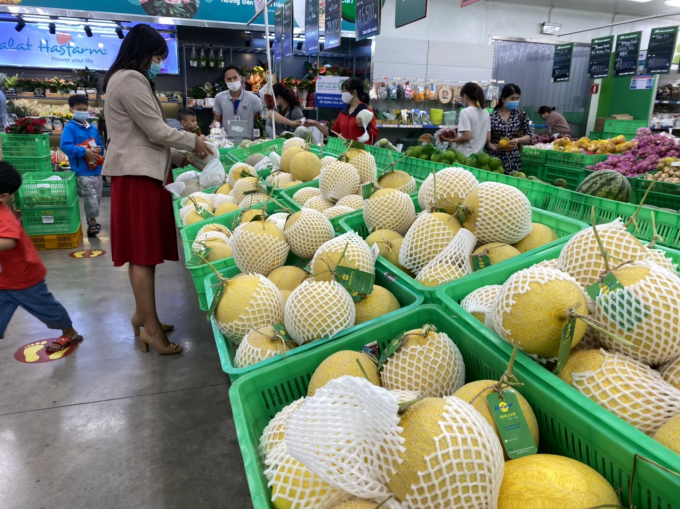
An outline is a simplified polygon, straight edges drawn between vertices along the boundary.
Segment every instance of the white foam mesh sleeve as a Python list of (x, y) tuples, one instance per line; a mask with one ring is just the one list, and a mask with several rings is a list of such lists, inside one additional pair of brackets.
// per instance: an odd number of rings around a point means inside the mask
[(281, 155), (283, 155), (289, 148), (296, 147), (304, 148), (306, 146), (306, 142), (304, 139), (300, 138), (290, 138), (284, 142), (283, 147), (282, 145)]
[(369, 199), (364, 202), (363, 214), (365, 223), (370, 233), (380, 229), (385, 229), (394, 231), (404, 236), (412, 225), (416, 218), (415, 206), (410, 196), (398, 191), (386, 194), (374, 195)]
[(674, 275), (678, 276), (678, 265), (670, 258), (665, 255), (664, 251), (658, 249), (650, 248), (646, 245), (646, 249), (648, 256), (647, 261), (653, 262), (665, 269), (671, 271)]
[(201, 233), (200, 231), (192, 245), (192, 254), (195, 254), (199, 251), (205, 247), (205, 243), (209, 240), (219, 240), (223, 242), (227, 246), (231, 246), (231, 237), (230, 237), (219, 231), (208, 231)]
[(334, 269), (339, 260), (340, 256), (344, 251), (344, 256), (345, 266), (352, 267), (365, 272), (375, 274), (375, 263), (371, 250), (366, 242), (357, 233), (352, 231), (331, 239), (318, 248), (312, 260), (312, 266), (314, 267), (318, 261), (324, 260), (329, 267), (322, 263), (324, 269)]
[(232, 241), (232, 246), (234, 258), (234, 262), (242, 273), (253, 273), (267, 275), (272, 271), (280, 266), (284, 265), (289, 252), (289, 246), (287, 242), (275, 238), (263, 232), (255, 232), (244, 229), (245, 225), (241, 225), (233, 232)]
[(284, 440), (288, 419), (294, 410), (298, 409), (302, 403), (306, 400), (306, 396), (294, 401), (278, 412), (275, 416), (267, 425), (263, 431), (259, 444), (258, 451), (261, 461), (264, 463), (267, 456), (273, 448)]
[(461, 307), (470, 313), (481, 313), (487, 316), (491, 314), (493, 309), (493, 304), (495, 299), (502, 289), (502, 285), (489, 285), (477, 289), (464, 298), (461, 302)]
[(179, 210), (178, 214), (182, 223), (184, 225), (186, 217), (192, 212), (195, 211), (195, 207), (193, 203), (190, 204), (183, 207)]
[(573, 374), (573, 386), (590, 399), (648, 435), (652, 435), (673, 416), (680, 414), (680, 391), (665, 381), (660, 374), (644, 364), (623, 354), (601, 350), (605, 357), (604, 363), (597, 370)]
[(319, 189), (315, 187), (305, 187), (300, 189), (293, 194), (293, 200), (299, 204), (304, 205), (306, 201), (312, 198), (320, 196), (321, 193)]
[(250, 208), (254, 206), (268, 201), (271, 198), (266, 194), (257, 192), (244, 196), (243, 200), (239, 203), (239, 208), (243, 209)]
[(352, 166), (356, 168), (359, 176), (361, 185), (368, 183), (376, 182), (377, 176), (377, 168), (374, 156), (367, 152), (354, 157), (351, 161)]
[(326, 168), (331, 166), (337, 162), (336, 158), (332, 156), (324, 156), (321, 160), (322, 168)]
[(278, 189), (282, 188), (287, 184), (294, 181), (294, 179), (291, 174), (283, 172), (275, 174), (273, 172), (268, 178), (267, 176), (266, 182), (271, 185), (274, 189)]
[(328, 218), (333, 218), (341, 216), (348, 213), (354, 212), (354, 209), (344, 206), (336, 205), (323, 211), (323, 215)]
[[(446, 248), (456, 235), (447, 225), (427, 212), (423, 212), (418, 215), (406, 234), (399, 252), (399, 263), (416, 274), (428, 263)], [(460, 230), (460, 225), (455, 217), (451, 216), (449, 220), (457, 225)]]
[(465, 229), (460, 229), (445, 249), (427, 264), (423, 268), (417, 275), (417, 281), (430, 286), (437, 286), (459, 278), (472, 273), (472, 269), (470, 260), (470, 256), (474, 250), (477, 240), (474, 234)]
[(353, 300), (349, 293), (338, 283), (334, 281), (324, 282), (306, 280), (291, 293), (286, 303), (285, 310), (285, 328), (295, 342), (300, 345), (327, 337), (331, 338), (339, 332), (355, 325), (356, 312)]
[(334, 202), (326, 199), (321, 196), (314, 196), (308, 200), (303, 204), (303, 208), (310, 208), (322, 212), (325, 210), (334, 206)]
[(495, 242), (499, 242), (512, 245), (518, 242), (531, 233), (532, 229), (532, 214), (531, 205), (528, 199), (522, 192), (515, 188), (507, 185), (494, 182), (485, 182), (477, 185), (478, 207), (477, 213), (473, 215), (473, 229), (480, 242), (484, 244)]
[(338, 200), (336, 205), (341, 206), (345, 206), (357, 210), (362, 209), (364, 205), (364, 200), (362, 196), (358, 195), (348, 195)]
[(232, 234), (229, 228), (223, 225), (219, 225), (212, 223), (202, 227), (197, 233), (197, 238), (203, 234), (212, 231), (217, 231), (221, 232), (230, 238)]
[(319, 187), (322, 196), (328, 200), (332, 200), (336, 201), (343, 197), (348, 195), (357, 194), (360, 183), (359, 175), (355, 167), (348, 163), (337, 161), (327, 168), (322, 168), (319, 179)]
[(276, 213), (268, 216), (266, 220), (275, 224), (277, 227), (283, 231), (285, 226), (286, 221), (290, 214), (286, 212)]
[(328, 219), (320, 212), (314, 209), (308, 208), (302, 209), (296, 222), (286, 227), (284, 233), (292, 252), (297, 256), (303, 259), (311, 259), (319, 248), (325, 243), (334, 238), (335, 234), (334, 228)]
[(455, 508), (476, 509), (494, 509), (498, 507), (498, 499), (503, 478), (505, 461), (502, 447), (493, 428), (470, 404), (454, 396), (445, 397), (446, 406), (439, 422), (441, 434), (434, 438), (436, 445), (436, 452), (425, 458), (427, 469), (418, 473), (419, 482), (413, 486), (403, 505), (411, 509)]
[(195, 170), (191, 170), (183, 173), (176, 178), (176, 182), (186, 182), (190, 180), (198, 179), (200, 172), (194, 171)]
[[(443, 169), (436, 173), (436, 178), (432, 173), (427, 177), (421, 187), (418, 193), (418, 201), (422, 210), (427, 211), (436, 206), (445, 208), (451, 213), (456, 206), (463, 203), (468, 194), (478, 185), (478, 181), (469, 171), (456, 167), (452, 167)], [(436, 186), (436, 200), (435, 197), (435, 184)]]
[(182, 207), (183, 207), (189, 204), (193, 204), (190, 198), (198, 199), (200, 198), (210, 205), (214, 207), (214, 197), (215, 195), (202, 192), (196, 192), (188, 196), (181, 199), (180, 203)]
[(404, 452), (399, 413), (398, 398), (385, 389), (375, 386), (363, 378), (344, 376), (331, 381), (306, 400), (289, 418), (285, 441), (291, 455), (326, 482), (360, 498), (384, 499), (392, 495), (386, 485), (401, 461), (400, 454)]
[(659, 372), (664, 380), (676, 388), (680, 390), (680, 356), (678, 358), (668, 362), (659, 367)]
[(245, 193), (253, 191), (257, 189), (257, 180), (253, 178), (249, 177), (238, 180), (234, 185), (229, 195), (233, 197), (235, 203), (240, 203), (247, 196)]
[(238, 179), (242, 178), (242, 174), (246, 173), (254, 177), (257, 177), (257, 173), (253, 167), (245, 163), (236, 163), (230, 168), (228, 175), (228, 183), (233, 186)]
[(593, 318), (607, 330), (631, 342), (634, 346), (625, 345), (600, 332), (596, 332), (596, 337), (605, 348), (623, 353), (650, 365), (656, 365), (667, 362), (680, 356), (680, 278), (669, 271), (653, 263), (645, 264), (638, 261), (618, 269), (622, 272), (633, 272), (649, 269), (649, 274), (634, 284), (626, 286), (621, 290), (601, 295), (597, 298)]
[[(261, 348), (254, 346), (249, 340), (254, 331), (252, 330), (246, 334), (235, 352), (234, 363), (235, 367), (240, 368), (252, 365), (264, 360), (281, 354), (282, 352), (273, 349)], [(284, 350), (288, 352), (293, 344), (289, 342), (285, 344)], [(283, 346), (283, 342), (278, 338), (271, 340), (278, 342), (278, 346)]]
[(216, 208), (223, 204), (228, 203), (232, 203), (236, 204), (236, 202), (232, 196), (220, 194), (211, 195), (213, 196), (212, 205)]
[(381, 378), (384, 388), (388, 390), (400, 390), (416, 392), (422, 397), (441, 397), (452, 394), (465, 384), (465, 365), (460, 351), (446, 333), (436, 333), (423, 345), (403, 346), (388, 359), (381, 371)]

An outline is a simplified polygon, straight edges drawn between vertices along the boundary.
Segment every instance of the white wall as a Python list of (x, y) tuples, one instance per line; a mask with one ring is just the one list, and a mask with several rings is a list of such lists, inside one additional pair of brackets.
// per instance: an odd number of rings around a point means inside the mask
[(573, 42), (590, 43), (592, 38), (643, 30), (643, 49), (645, 49), (652, 28), (680, 24), (680, 19), (661, 18), (557, 38), (540, 34), (542, 22), (548, 21), (549, 12), (551, 22), (562, 24), (561, 32), (565, 33), (632, 19), (628, 16), (555, 8), (550, 12), (550, 8), (501, 3), (484, 0), (462, 9), (458, 0), (429, 0), (427, 18), (398, 29), (394, 28), (395, 5), (398, 0), (390, 0), (383, 7), (381, 33), (375, 40), (374, 69), (373, 76), (377, 79), (383, 76), (413, 77), (444, 80), (481, 80), (490, 78), (493, 65), (493, 50), (488, 38), (495, 36), (535, 39), (560, 43)]

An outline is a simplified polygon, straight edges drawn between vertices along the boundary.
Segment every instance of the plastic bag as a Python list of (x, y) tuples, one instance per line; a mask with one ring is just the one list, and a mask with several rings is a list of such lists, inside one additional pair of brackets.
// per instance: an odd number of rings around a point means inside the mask
[(202, 158), (197, 157), (194, 153), (189, 156), (192, 158), (193, 164), (196, 168), (203, 170), (211, 161), (215, 160), (219, 160), (219, 150), (216, 144), (206, 141), (205, 143), (208, 151), (208, 155), (206, 157)]
[[(99, 166), (104, 165), (104, 158), (100, 155), (96, 155), (95, 159), (88, 159), (87, 161), (88, 169), (93, 170)], [(93, 149), (97, 147), (97, 145), (93, 137), (77, 145), (78, 146), (83, 147), (87, 149)]]
[(224, 167), (218, 158), (214, 158), (205, 166), (199, 177), (200, 186), (202, 189), (206, 189), (220, 185), (226, 181), (226, 173)]

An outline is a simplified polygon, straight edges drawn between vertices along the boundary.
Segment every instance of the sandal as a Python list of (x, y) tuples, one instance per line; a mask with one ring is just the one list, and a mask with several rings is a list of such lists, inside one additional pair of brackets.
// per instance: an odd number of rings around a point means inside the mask
[(77, 343), (83, 341), (83, 336), (79, 335), (74, 338), (70, 338), (66, 336), (62, 336), (57, 339), (48, 346), (45, 349), (47, 353), (54, 353), (68, 348)]
[(99, 233), (101, 230), (101, 224), (97, 223), (96, 222), (94, 226), (98, 229), (97, 230)]
[(95, 224), (90, 224), (88, 228), (87, 233), (88, 237), (92, 237), (97, 235), (99, 232), (100, 231)]

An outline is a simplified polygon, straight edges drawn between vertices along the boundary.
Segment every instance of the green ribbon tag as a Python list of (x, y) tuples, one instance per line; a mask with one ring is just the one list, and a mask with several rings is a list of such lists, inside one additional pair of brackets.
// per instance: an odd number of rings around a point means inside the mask
[(574, 318), (567, 322), (563, 328), (562, 333), (558, 357), (558, 361), (553, 373), (557, 376), (564, 368), (568, 361), (572, 345), (576, 323), (576, 319)]
[(362, 195), (363, 199), (369, 199), (375, 191), (375, 184), (373, 183), (370, 183), (363, 185), (361, 189), (362, 191)]
[(207, 319), (208, 323), (214, 314), (217, 307), (220, 301), (226, 290), (226, 284), (224, 283), (219, 285), (206, 316), (206, 321)]
[(349, 293), (355, 303), (360, 301), (362, 299), (362, 295), (355, 291), (353, 291)]
[(214, 214), (209, 211), (203, 207), (201, 206), (196, 206), (195, 209), (196, 213), (204, 219), (209, 219), (214, 217)]
[(587, 292), (592, 299), (596, 302), (599, 297), (624, 288), (613, 273), (609, 273), (604, 279), (603, 281), (593, 284), (587, 288)]
[(273, 325), (273, 327), (278, 335), (285, 341), (289, 341), (290, 337), (285, 328), (285, 324), (280, 323), (278, 324)]
[(310, 274), (312, 273), (312, 269), (311, 262), (301, 268), (305, 271)]
[(382, 370), (381, 369), (391, 355), (392, 355), (400, 349), (405, 339), (404, 335), (400, 335), (390, 341), (386, 347), (381, 354), (379, 360), (378, 370)]
[(620, 283), (621, 282), (611, 273), (606, 276), (602, 282), (596, 283), (587, 288), (587, 292), (595, 302), (598, 307), (602, 309), (603, 313), (621, 329), (627, 331), (631, 330), (648, 316), (650, 312), (646, 305), (639, 300)]
[(351, 141), (349, 148), (351, 149), (366, 150), (366, 145), (363, 143), (356, 141)]
[(378, 357), (379, 353), (379, 346), (376, 340), (372, 342), (367, 344), (362, 347), (362, 352), (368, 356), (377, 364), (379, 363)]
[(501, 438), (501, 441), (510, 459), (515, 459), (537, 453), (537, 447), (532, 436), (525, 417), (520, 407), (516, 393), (511, 390), (506, 390), (502, 394), (494, 392), (486, 397), (492, 414)]
[(211, 251), (211, 248), (205, 246), (192, 256), (187, 262), (187, 267), (195, 267), (204, 263), (203, 258), (206, 258)]
[(272, 172), (271, 168), (264, 168), (258, 172), (258, 176), (263, 180), (270, 176)]
[(471, 255), (471, 261), (473, 272), (480, 270), (492, 265), (489, 255)]
[(374, 274), (369, 273), (353, 268), (342, 266), (338, 266), (336, 269), (336, 274), (335, 279), (352, 294), (359, 294), (368, 295), (372, 293), (375, 278)]

